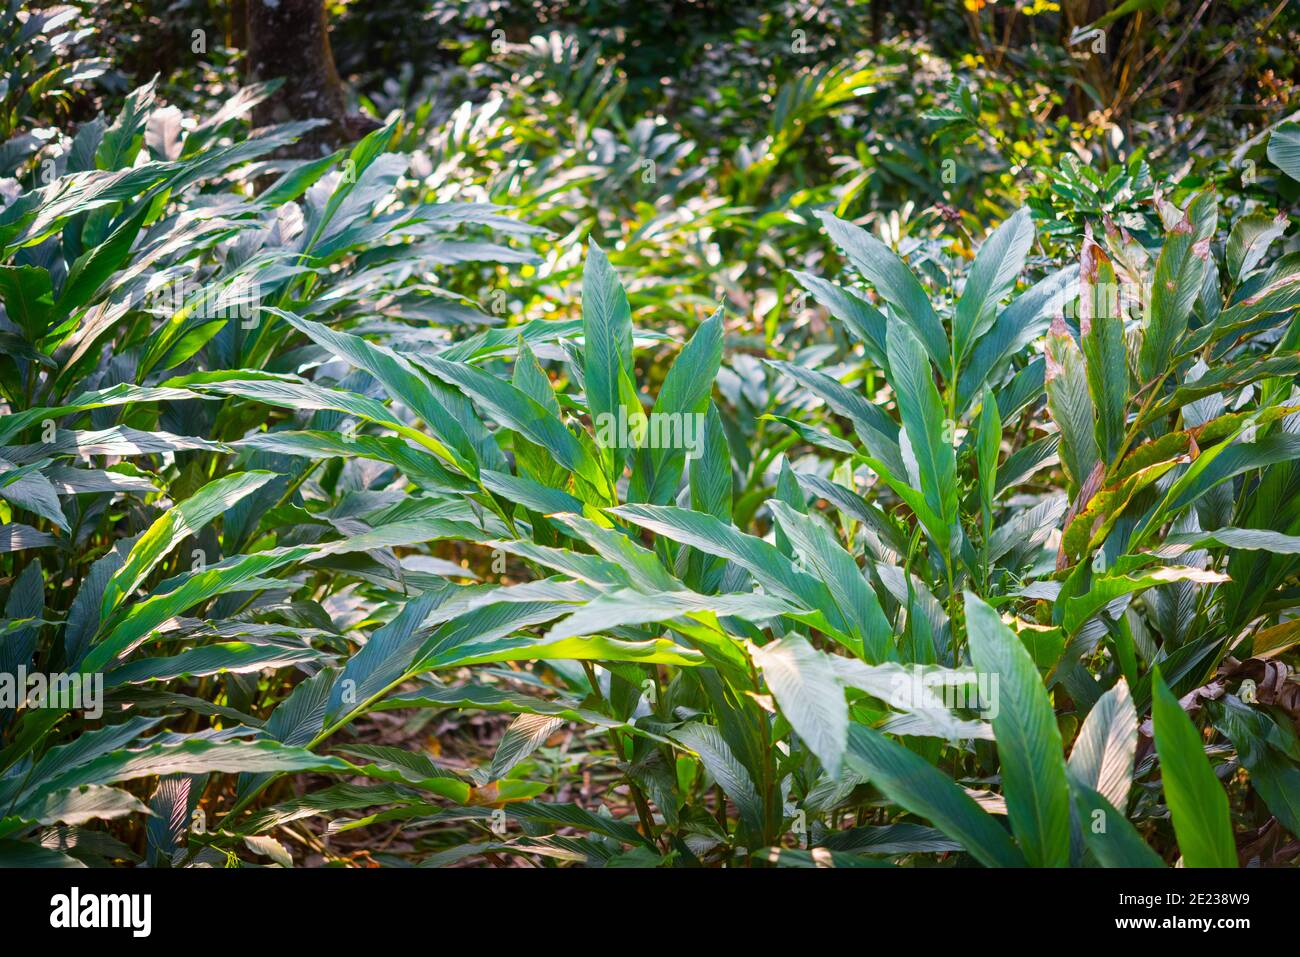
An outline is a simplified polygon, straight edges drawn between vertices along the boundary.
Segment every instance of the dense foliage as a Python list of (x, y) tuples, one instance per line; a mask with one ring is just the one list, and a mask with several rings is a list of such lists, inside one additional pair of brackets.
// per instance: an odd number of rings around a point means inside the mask
[[(231, 30), (199, 4), (86, 4), (25, 11), (13, 1), (0, 43), (0, 603), (0, 865), (531, 864), (542, 866), (1235, 866), (1300, 860), (1300, 442), (1300, 122), (1287, 112), (1297, 47), (1295, 14), (1249, 4), (989, 7), (761, 4), (745, 14), (660, 2), (624, 16), (619, 5), (429, 4), (430, 50), (381, 3), (336, 9), (338, 59), (383, 127), (322, 158), (287, 158), (313, 120), (253, 128), (249, 116), (271, 87), (240, 84)], [(205, 31), (203, 56), (149, 65), (149, 36)], [(410, 64), (384, 76), (370, 51)]]

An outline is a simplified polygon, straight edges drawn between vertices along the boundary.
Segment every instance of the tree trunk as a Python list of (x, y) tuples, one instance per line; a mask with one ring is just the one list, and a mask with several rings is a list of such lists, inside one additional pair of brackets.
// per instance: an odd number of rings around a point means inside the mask
[(248, 23), (247, 0), (231, 0), (229, 7), (229, 21), (227, 35), (227, 45), (233, 49), (247, 50), (247, 35)]
[(344, 89), (336, 69), (329, 40), (327, 20), (323, 0), (247, 0), (248, 81), (256, 82), (283, 78), (283, 84), (273, 95), (254, 108), (253, 121), (256, 126), (318, 118), (328, 123), (305, 134), (285, 155), (312, 157), (329, 153), (355, 138), (346, 109)]

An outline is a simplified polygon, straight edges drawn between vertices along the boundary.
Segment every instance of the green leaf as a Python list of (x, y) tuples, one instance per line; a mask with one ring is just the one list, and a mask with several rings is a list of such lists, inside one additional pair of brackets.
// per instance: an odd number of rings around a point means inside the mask
[(584, 377), (588, 408), (594, 423), (599, 424), (607, 415), (617, 421), (622, 399), (621, 380), (631, 375), (632, 366), (632, 329), (631, 316), (626, 294), (606, 256), (594, 240), (590, 240), (583, 275), (582, 297)]
[(552, 733), (564, 723), (562, 719), (544, 715), (522, 714), (515, 718), (502, 734), (487, 774), (490, 780), (498, 780), (545, 743)]
[(1261, 550), (1277, 554), (1300, 555), (1300, 536), (1283, 534), (1269, 529), (1255, 528), (1238, 528), (1225, 526), (1206, 532), (1179, 533), (1166, 536), (1157, 552), (1162, 558), (1173, 557), (1198, 548), (1217, 546), (1237, 550)]
[(43, 780), (33, 781), (20, 795), (20, 802), (38, 793), (57, 791), (87, 785), (114, 783), (158, 775), (200, 773), (214, 771), (230, 773), (254, 772), (314, 771), (323, 773), (348, 771), (348, 764), (336, 758), (316, 755), (308, 751), (270, 741), (212, 741), (194, 735), (175, 742), (165, 742), (134, 749), (112, 751)]
[[(685, 667), (700, 665), (705, 660), (701, 653), (666, 639), (643, 641), (627, 641), (597, 636), (553, 640), (528, 636), (503, 636), (480, 638), (463, 642), (423, 659), (420, 665), (421, 670), (440, 670), (480, 664), (514, 661), (583, 660), (663, 664)], [(555, 617), (554, 609), (545, 612), (544, 618)]]
[(842, 321), (864, 345), (868, 357), (881, 368), (887, 368), (885, 345), (887, 321), (877, 308), (850, 290), (836, 285), (826, 280), (798, 270), (791, 270), (791, 275), (821, 303), (836, 318)]
[(1252, 213), (1242, 217), (1233, 225), (1225, 249), (1225, 256), (1230, 278), (1239, 284), (1258, 266), (1273, 241), (1284, 234), (1289, 225), (1289, 219), (1285, 213), (1280, 213), (1275, 217), (1262, 213)]
[(449, 362), (437, 357), (419, 357), (419, 363), (445, 382), (463, 390), (482, 405), (507, 427), (519, 432), (531, 441), (549, 450), (556, 460), (570, 470), (575, 471), (595, 487), (610, 492), (605, 475), (587, 449), (568, 429), (557, 415), (512, 384), (466, 364)]
[(1077, 779), (1071, 778), (1070, 788), (1084, 841), (1093, 855), (1104, 867), (1119, 868), (1162, 868), (1164, 864), (1160, 857), (1148, 847), (1131, 823), (1102, 795)]
[(1238, 867), (1238, 862), (1227, 795), (1206, 757), (1201, 735), (1163, 679), (1158, 666), (1153, 671), (1152, 687), (1153, 693), (1152, 710), (1155, 744), (1160, 762), (1162, 786), (1184, 862), (1189, 867)]
[(895, 316), (906, 325), (920, 342), (945, 379), (952, 378), (951, 353), (946, 333), (919, 281), (898, 256), (883, 243), (864, 230), (825, 212), (818, 212), (818, 216), (829, 234), (855, 267), (876, 289), (879, 294), (892, 308)]
[(205, 485), (183, 502), (164, 512), (136, 542), (123, 565), (112, 577), (105, 588), (100, 610), (101, 618), (109, 616), (127, 596), (143, 583), (148, 574), (184, 539), (198, 532), (209, 522), (277, 476), (265, 470), (233, 473)]
[(70, 530), (59, 501), (58, 492), (46, 476), (41, 473), (40, 468), (48, 463), (48, 459), (17, 468), (4, 459), (0, 457), (0, 497), (16, 506), (48, 520), (66, 533)]
[(178, 677), (200, 677), (209, 675), (253, 673), (270, 668), (278, 668), (319, 660), (320, 654), (310, 648), (295, 648), (235, 641), (231, 642), (218, 642), (186, 650), (174, 656), (133, 660), (110, 671), (105, 684), (110, 689), (126, 684), (171, 680)]
[(1046, 331), (1052, 319), (1062, 312), (1062, 304), (1071, 300), (1077, 290), (1078, 266), (1072, 265), (1047, 276), (1017, 297), (998, 315), (991, 328), (975, 345), (958, 382), (958, 412), (964, 412), (986, 385), (996, 386), (1010, 359)]
[(415, 371), (407, 360), (388, 349), (371, 343), (359, 337), (339, 332), (281, 310), (268, 310), (281, 317), (331, 353), (370, 373), (384, 385), (391, 397), (407, 406), (425, 422), (451, 454), (457, 466), (468, 475), (477, 476), (479, 457), (475, 446), (461, 421), (448, 410), (435, 390), (432, 383)]
[(1087, 372), (1081, 350), (1070, 334), (1062, 319), (1054, 320), (1047, 340), (1045, 385), (1049, 413), (1059, 429), (1061, 438), (1060, 453), (1068, 477), (1076, 490), (1082, 486), (1101, 458), (1094, 429), (1096, 411), (1088, 387)]
[(690, 503), (692, 510), (712, 515), (729, 524), (732, 519), (733, 494), (732, 457), (721, 418), (716, 406), (710, 401), (706, 415), (703, 448), (703, 454), (690, 462), (689, 469)]
[(1091, 618), (1117, 598), (1163, 584), (1185, 581), (1203, 584), (1216, 584), (1227, 580), (1227, 575), (1194, 567), (1174, 566), (1163, 566), (1141, 571), (1134, 575), (1108, 575), (1094, 578), (1087, 592), (1082, 595), (1069, 597), (1057, 605), (1062, 610), (1061, 625), (1067, 635), (1072, 635)]
[[(689, 454), (694, 462), (704, 454), (705, 413), (722, 358), (723, 338), (723, 311), (720, 307), (712, 316), (699, 326), (668, 371), (653, 407), (651, 422), (667, 422), (671, 426), (667, 430), (673, 440), (666, 444), (661, 442), (640, 450), (639, 459), (649, 462), (642, 480), (646, 491), (646, 500), (654, 504), (669, 504), (680, 486), (684, 462)], [(671, 428), (672, 423), (680, 423), (675, 433)]]
[(860, 645), (851, 649), (871, 664), (898, 657), (893, 645), (893, 628), (884, 613), (876, 594), (867, 583), (860, 568), (820, 518), (802, 514), (783, 502), (773, 499), (767, 503), (779, 525), (798, 553), (829, 590), (842, 619), (848, 623), (852, 633), (860, 639)]
[(853, 724), (849, 730), (846, 760), (850, 768), (864, 776), (895, 803), (930, 822), (946, 835), (960, 842), (967, 852), (988, 867), (1025, 867), (1025, 859), (1002, 827), (953, 781), (918, 755), (865, 726)]
[(1200, 290), (1209, 258), (1209, 240), (1197, 237), (1194, 216), (1206, 202), (1214, 202), (1213, 194), (1203, 192), (1191, 200), (1182, 220), (1167, 234), (1165, 243), (1157, 260), (1152, 281), (1151, 301), (1138, 359), (1139, 379), (1144, 385), (1170, 370), (1175, 347), (1187, 329), (1188, 320)]
[(506, 810), (507, 816), (524, 823), (556, 827), (572, 827), (604, 835), (624, 843), (647, 845), (649, 840), (628, 823), (587, 810), (575, 804), (535, 801), (509, 805)]
[(706, 769), (727, 796), (735, 803), (745, 827), (753, 837), (762, 834), (764, 817), (763, 806), (749, 772), (737, 759), (717, 728), (701, 722), (690, 722), (669, 733), (674, 740), (697, 755)]
[(329, 811), (346, 810), (384, 805), (415, 803), (421, 796), (417, 790), (397, 784), (388, 783), (380, 785), (337, 784), (297, 798), (293, 798), (255, 813), (240, 823), (236, 833), (251, 834), (268, 831), (276, 827)]
[[(948, 529), (955, 528), (958, 511), (958, 493), (952, 431), (955, 425), (946, 421), (945, 411), (930, 366), (916, 338), (902, 324), (890, 324), (887, 335), (887, 347), (890, 364), (890, 382), (896, 393), (903, 426), (917, 463), (921, 488), (927, 503)], [(951, 545), (946, 539), (936, 543), (946, 555)]]
[(342, 753), (356, 759), (356, 769), (367, 777), (415, 787), (459, 803), (466, 803), (471, 797), (471, 786), (452, 770), (437, 765), (425, 754), (389, 746), (352, 744), (338, 748)]
[(628, 589), (623, 589), (598, 596), (555, 625), (547, 634), (548, 640), (611, 632), (615, 628), (658, 622), (671, 622), (677, 618), (704, 612), (719, 616), (737, 616), (754, 621), (763, 621), (777, 617), (790, 611), (792, 606), (780, 599), (758, 593), (741, 592), (732, 594), (704, 595), (686, 591), (659, 592), (646, 594)]
[(1002, 424), (996, 401), (991, 391), (986, 388), (982, 400), (976, 440), (976, 454), (979, 480), (980, 498), (984, 537), (986, 541), (992, 536), (993, 506), (998, 492), (998, 463), (1002, 434)]
[(965, 593), (965, 607), (972, 660), (979, 671), (999, 677), (998, 689), (994, 697), (997, 712), (990, 717), (997, 743), (1004, 793), (1011, 825), (1031, 866), (1065, 867), (1069, 865), (1069, 799), (1062, 742), (1046, 689), (1030, 654), (1018, 637), (1001, 621), (996, 611), (970, 592)]
[(130, 165), (141, 147), (146, 120), (155, 100), (155, 79), (131, 91), (127, 96), (121, 111), (113, 123), (105, 132), (96, 152), (96, 166), (102, 170), (117, 170)]
[(27, 525), (11, 522), (0, 526), (0, 554), (35, 548), (42, 548), (58, 544), (60, 539)]
[(791, 634), (782, 639), (753, 649), (751, 653), (784, 716), (818, 759), (832, 779), (839, 779), (847, 742), (848, 710), (843, 690), (829, 657), (816, 649), (802, 636)]
[(1214, 712), (1221, 715), (1214, 724), (1231, 740), (1241, 762), (1249, 772), (1251, 784), (1264, 800), (1268, 808), (1289, 832), (1300, 833), (1300, 771), (1289, 757), (1274, 747), (1270, 742), (1285, 741), (1286, 737), (1271, 717), (1261, 709), (1249, 707), (1234, 695), (1228, 695), (1214, 705)]
[(780, 361), (770, 361), (771, 365), (826, 402), (834, 412), (849, 419), (858, 437), (873, 456), (885, 462), (894, 474), (903, 475), (906, 471), (898, 445), (899, 427), (883, 411), (858, 392), (848, 388), (830, 376), (813, 369), (808, 369), (796, 364)]
[(436, 518), (393, 523), (344, 539), (317, 546), (291, 546), (273, 549), (247, 556), (236, 556), (200, 571), (180, 576), (170, 590), (157, 592), (125, 609), (121, 609), (102, 624), (99, 631), (107, 633), (91, 650), (82, 664), (83, 673), (99, 671), (136, 641), (174, 616), (208, 599), (259, 582), (264, 574), (289, 564), (378, 548), (410, 545), (440, 538), (475, 540), (488, 537), (466, 523)]
[(396, 437), (314, 430), (284, 431), (257, 433), (230, 444), (235, 448), (248, 448), (315, 459), (346, 457), (366, 458), (391, 464), (414, 482), (424, 480), (439, 487), (472, 492), (473, 484), (444, 468), (439, 460), (425, 450), (414, 448), (405, 441)]
[(1028, 207), (1023, 207), (1003, 222), (983, 243), (967, 278), (965, 286), (956, 306), (953, 325), (953, 350), (958, 367), (962, 364), (970, 347), (984, 335), (993, 324), (999, 301), (1009, 292), (1021, 270), (1034, 237), (1033, 224)]
[(149, 815), (149, 808), (131, 794), (120, 789), (101, 785), (85, 785), (54, 792), (42, 792), (19, 804), (0, 824), (0, 834), (6, 830), (5, 821), (14, 820), (24, 823), (49, 824), (58, 822), (75, 825), (98, 819), (107, 820), (139, 813)]
[(1132, 778), (1138, 731), (1137, 714), (1126, 682), (1121, 677), (1114, 687), (1101, 696), (1088, 713), (1072, 748), (1067, 767), (1071, 779), (1097, 792), (1114, 808), (1125, 809)]
[(722, 556), (744, 568), (771, 594), (799, 604), (810, 610), (820, 610), (827, 615), (830, 625), (844, 634), (850, 631), (849, 624), (840, 613), (827, 586), (816, 578), (799, 570), (772, 544), (756, 537), (742, 533), (712, 516), (670, 506), (626, 505), (610, 510), (612, 514), (705, 553)]
[(1088, 237), (1083, 246), (1080, 274), (1080, 340), (1085, 362), (1088, 387), (1097, 418), (1094, 429), (1099, 456), (1108, 462), (1116, 458), (1123, 443), (1126, 427), (1126, 406), (1129, 398), (1127, 354), (1124, 333), (1124, 322), (1119, 310), (1119, 286), (1114, 269), (1102, 249)]
[(349, 659), (330, 692), (328, 704), (325, 710), (326, 719), (332, 722), (349, 713), (399, 680), (415, 663), (420, 650), (428, 638), (428, 633), (421, 628), (430, 615), (452, 595), (451, 589), (426, 592), (406, 602), (393, 620), (374, 632), (356, 654)]
[(0, 867), (11, 868), (39, 868), (43, 869), (62, 868), (83, 868), (88, 865), (73, 857), (26, 841), (8, 840), (0, 840)]
[(1289, 122), (1279, 127), (1271, 134), (1267, 148), (1267, 156), (1270, 161), (1294, 180), (1300, 181), (1300, 123)]
[(681, 583), (665, 569), (655, 554), (638, 543), (623, 528), (608, 528), (582, 515), (574, 514), (560, 514), (549, 517), (569, 535), (589, 546), (600, 557), (619, 566), (626, 574), (632, 585), (648, 592), (681, 590)]
[(49, 271), (36, 266), (0, 265), (0, 300), (10, 321), (21, 328), (29, 342), (35, 343), (46, 333), (52, 317), (53, 307), (53, 294)]
[(1216, 486), (1244, 472), (1300, 458), (1300, 435), (1287, 432), (1275, 431), (1255, 441), (1248, 441), (1244, 436), (1239, 440), (1229, 440), (1209, 449), (1204, 449), (1171, 486), (1157, 509), (1143, 524), (1134, 537), (1132, 548), (1168, 516), (1182, 509)]

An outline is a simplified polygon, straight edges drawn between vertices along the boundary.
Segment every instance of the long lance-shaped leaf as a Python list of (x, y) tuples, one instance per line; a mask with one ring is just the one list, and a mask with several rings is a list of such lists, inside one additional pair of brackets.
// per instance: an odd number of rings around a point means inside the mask
[(1226, 575), (1194, 567), (1176, 566), (1164, 566), (1130, 575), (1111, 575), (1095, 578), (1085, 594), (1067, 598), (1057, 604), (1061, 627), (1071, 637), (1090, 619), (1117, 598), (1160, 585), (1183, 581), (1201, 584), (1217, 584), (1228, 580)]
[(1071, 778), (1096, 791), (1117, 809), (1125, 809), (1132, 778), (1138, 731), (1137, 714), (1126, 682), (1121, 677), (1116, 685), (1102, 696), (1088, 713), (1073, 746), (1067, 766)]
[(583, 372), (588, 409), (594, 423), (617, 421), (620, 407), (623, 403), (623, 380), (630, 377), (632, 368), (632, 327), (630, 309), (625, 291), (605, 254), (593, 239), (589, 244), (583, 275), (582, 296), (583, 331)]
[(265, 470), (234, 473), (208, 483), (187, 499), (165, 512), (136, 542), (123, 565), (112, 577), (105, 588), (100, 610), (101, 618), (109, 616), (128, 595), (143, 583), (149, 572), (183, 540), (199, 531), (209, 522), (277, 476)]
[(809, 610), (823, 612), (831, 626), (847, 637), (851, 627), (843, 617), (826, 585), (814, 577), (799, 570), (771, 543), (742, 532), (712, 516), (670, 506), (627, 505), (609, 510), (612, 514), (705, 553), (722, 556), (744, 568), (770, 593), (802, 605)]
[(213, 771), (230, 773), (291, 771), (347, 772), (350, 765), (336, 758), (318, 755), (301, 748), (290, 747), (271, 741), (215, 741), (189, 736), (177, 742), (163, 742), (139, 748), (113, 751), (43, 781), (31, 784), (22, 794), (23, 799), (39, 790), (46, 792), (87, 785), (106, 784), (159, 775), (201, 773)]
[(1071, 793), (1084, 841), (1089, 850), (1104, 867), (1119, 868), (1162, 868), (1164, 864), (1160, 857), (1146, 844), (1131, 823), (1103, 795), (1073, 777), (1070, 782)]
[(760, 835), (763, 829), (764, 812), (762, 803), (751, 776), (745, 767), (736, 757), (717, 727), (699, 722), (690, 722), (670, 733), (673, 739), (699, 756), (701, 762), (722, 790), (736, 805), (746, 829), (754, 836)]
[(772, 360), (771, 365), (825, 401), (833, 411), (850, 419), (856, 434), (872, 455), (887, 463), (895, 474), (906, 474), (898, 442), (899, 428), (886, 413), (859, 393), (846, 387), (830, 376), (815, 369), (807, 369), (794, 363)]
[(1205, 193), (1193, 199), (1182, 219), (1170, 232), (1158, 258), (1154, 272), (1150, 306), (1138, 359), (1138, 370), (1143, 384), (1150, 382), (1168, 370), (1175, 347), (1187, 328), (1188, 319), (1202, 286), (1202, 280), (1210, 257), (1209, 238), (1198, 238), (1194, 221), (1194, 208), (1199, 209), (1207, 197), (1213, 202), (1213, 194)]
[(406, 360), (389, 349), (280, 310), (272, 310), (278, 315), (331, 353), (370, 373), (383, 384), (392, 398), (405, 404), (423, 420), (455, 458), (456, 464), (468, 475), (477, 477), (478, 457), (475, 446), (463, 425), (438, 399), (429, 381), (413, 369)]
[(1253, 213), (1242, 217), (1234, 224), (1225, 247), (1225, 258), (1230, 280), (1240, 283), (1258, 266), (1274, 240), (1284, 234), (1289, 225), (1289, 219), (1284, 212), (1275, 217), (1262, 213)]
[(761, 622), (795, 611), (790, 605), (774, 597), (757, 593), (706, 595), (685, 591), (660, 592), (647, 594), (629, 589), (620, 589), (594, 598), (552, 628), (545, 637), (547, 641), (611, 632), (616, 628), (663, 622), (703, 653), (714, 666), (737, 685), (749, 685), (749, 662), (738, 641), (724, 631), (717, 621), (717, 616), (733, 616), (754, 622)]
[(262, 576), (288, 564), (378, 548), (406, 546), (442, 538), (477, 540), (492, 537), (465, 523), (442, 519), (423, 519), (415, 521), (394, 523), (344, 539), (317, 546), (288, 546), (250, 555), (234, 557), (172, 580), (170, 589), (156, 593), (117, 612), (104, 621), (99, 631), (103, 636), (90, 650), (80, 667), (85, 674), (101, 671), (111, 662), (167, 620), (206, 600), (262, 581)]
[(331, 691), (326, 711), (326, 719), (332, 721), (367, 701), (403, 676), (414, 661), (427, 636), (421, 629), (430, 613), (450, 597), (451, 588), (425, 593), (407, 602), (396, 617), (373, 634), (361, 648), (347, 663)]
[(1048, 696), (1033, 660), (1024, 644), (1000, 619), (996, 611), (968, 591), (964, 599), (972, 660), (979, 671), (999, 677), (995, 714), (992, 719), (1009, 819), (1026, 857), (1032, 866), (1069, 866), (1069, 798), (1061, 737)]
[(1094, 427), (1096, 412), (1088, 387), (1087, 373), (1081, 350), (1070, 334), (1063, 320), (1059, 318), (1053, 321), (1047, 342), (1046, 353), (1047, 358), (1045, 384), (1049, 412), (1061, 435), (1060, 453), (1063, 465), (1074, 488), (1081, 488), (1100, 459)]
[(913, 273), (891, 249), (864, 230), (827, 213), (817, 213), (828, 233), (858, 271), (873, 284), (880, 295), (891, 307), (895, 316), (908, 326), (921, 343), (946, 380), (952, 377), (951, 353), (946, 333), (923, 288)]
[(1290, 122), (1282, 125), (1271, 134), (1267, 148), (1267, 155), (1269, 160), (1294, 180), (1300, 181), (1300, 123)]
[(276, 407), (299, 410), (332, 410), (379, 424), (427, 448), (447, 462), (460, 468), (457, 458), (442, 442), (402, 422), (380, 402), (372, 398), (341, 390), (324, 387), (296, 376), (280, 375), (252, 370), (235, 370), (192, 374), (168, 381), (192, 387), (194, 393), (187, 393), (190, 397), (213, 398), (204, 393), (212, 393), (216, 396), (236, 396)]
[(1237, 867), (1238, 861), (1227, 795), (1206, 757), (1202, 737), (1165, 682), (1158, 667), (1153, 670), (1152, 691), (1152, 712), (1155, 744), (1160, 763), (1162, 786), (1184, 862), (1189, 867)]
[(792, 610), (788, 603), (772, 596), (747, 592), (716, 595), (703, 595), (688, 591), (645, 594), (624, 588), (595, 598), (555, 625), (546, 635), (549, 640), (608, 632), (612, 629), (656, 622), (670, 622), (674, 619), (700, 612), (707, 612), (720, 616), (735, 616), (759, 622), (778, 617)]
[[(915, 336), (904, 326), (892, 323), (887, 332), (887, 346), (890, 362), (891, 383), (896, 393), (903, 426), (915, 457), (925, 499), (933, 513), (939, 517), (947, 528), (954, 529), (957, 520), (958, 502), (955, 455), (949, 423), (945, 423), (945, 413), (930, 365)], [(937, 543), (946, 555), (950, 544), (945, 540)]]
[(255, 433), (230, 445), (236, 448), (248, 448), (315, 459), (346, 457), (366, 458), (390, 464), (414, 481), (424, 480), (439, 487), (473, 492), (473, 484), (445, 469), (437, 458), (426, 451), (415, 448), (400, 438), (317, 430), (283, 430), (272, 432)]
[(791, 275), (821, 303), (836, 318), (843, 322), (864, 345), (867, 356), (881, 368), (887, 370), (888, 366), (885, 350), (885, 335), (888, 321), (881, 312), (857, 294), (819, 277), (797, 270), (791, 270)]
[(560, 719), (543, 715), (521, 714), (514, 719), (502, 735), (492, 759), (487, 776), (493, 781), (503, 777), (514, 767), (543, 745), (546, 741), (564, 722)]
[(1104, 461), (1114, 461), (1124, 440), (1128, 394), (1128, 370), (1122, 317), (1119, 313), (1118, 285), (1114, 269), (1099, 245), (1088, 236), (1085, 240), (1081, 256), (1080, 325), (1080, 341), (1085, 360), (1087, 382), (1097, 416), (1094, 431), (1099, 452)]
[[(600, 636), (553, 639), (522, 635), (501, 634), (501, 629), (494, 633), (477, 636), (434, 651), (420, 661), (416, 671), (432, 671), (498, 662), (563, 660), (582, 661), (612, 661), (692, 667), (704, 663), (705, 659), (701, 652), (666, 639), (643, 641), (628, 641)], [(527, 606), (515, 606), (519, 626), (534, 624), (555, 618), (565, 610), (559, 603), (546, 603), (547, 607), (538, 609)]]
[(41, 469), (50, 463), (47, 458), (17, 468), (6, 459), (0, 458), (0, 497), (19, 508), (25, 509), (51, 522), (67, 534), (70, 529), (59, 502), (58, 491)]
[(993, 324), (998, 304), (1011, 288), (1024, 265), (1025, 258), (1033, 241), (1033, 224), (1028, 207), (1021, 207), (984, 241), (967, 278), (965, 286), (956, 306), (953, 324), (953, 351), (959, 367), (971, 346), (983, 336)]
[(1027, 862), (1003, 828), (953, 781), (918, 755), (881, 734), (862, 725), (852, 724), (849, 730), (846, 760), (850, 768), (865, 777), (897, 804), (930, 822), (947, 836), (960, 842), (964, 849), (984, 865), (990, 867), (1023, 867)]
[(1146, 516), (1134, 533), (1129, 546), (1131, 550), (1144, 542), (1167, 518), (1193, 502), (1214, 487), (1246, 471), (1300, 459), (1300, 434), (1275, 431), (1256, 441), (1230, 440), (1203, 451), (1170, 486), (1164, 498), (1154, 510)]
[(272, 644), (254, 644), (246, 642), (218, 642), (186, 650), (175, 656), (137, 659), (111, 670), (107, 678), (106, 687), (113, 688), (126, 684), (169, 680), (180, 676), (199, 677), (217, 674), (241, 674), (315, 661), (321, 659), (321, 654), (310, 648), (288, 648)]
[(22, 328), (30, 342), (36, 342), (45, 335), (54, 304), (50, 275), (47, 269), (30, 265), (0, 265), (0, 297), (10, 321)]
[(183, 388), (163, 387), (143, 387), (123, 382), (112, 387), (94, 392), (83, 393), (64, 405), (38, 407), (0, 417), (0, 443), (6, 443), (19, 432), (46, 419), (54, 419), (96, 409), (139, 402), (174, 401), (197, 398), (193, 393)]
[(1250, 773), (1251, 784), (1281, 824), (1293, 834), (1300, 830), (1300, 771), (1289, 757), (1270, 743), (1283, 737), (1279, 726), (1264, 710), (1251, 707), (1233, 696), (1227, 696), (1214, 704), (1215, 726), (1230, 738), (1239, 755), (1241, 762)]
[(654, 504), (669, 504), (680, 485), (684, 463), (688, 455), (694, 460), (704, 454), (705, 413), (722, 358), (723, 334), (723, 312), (720, 307), (710, 318), (700, 325), (669, 369), (655, 402), (650, 420), (654, 441), (639, 451), (637, 460), (640, 466), (634, 473), (634, 481), (643, 487), (646, 500)]
[(681, 590), (681, 583), (665, 569), (655, 554), (642, 546), (623, 530), (605, 527), (582, 515), (562, 513), (550, 516), (551, 520), (571, 536), (584, 542), (600, 557), (616, 564), (626, 572), (633, 585), (648, 592)]
[(484, 543), (487, 547), (504, 551), (547, 568), (554, 569), (580, 581), (599, 586), (628, 587), (632, 584), (629, 574), (618, 564), (596, 555), (559, 548), (539, 545), (527, 540), (509, 541), (500, 540)]
[(1011, 358), (1046, 331), (1053, 318), (1062, 315), (1065, 303), (1071, 299), (1078, 283), (1078, 266), (1072, 265), (1046, 277), (1014, 299), (997, 317), (989, 331), (975, 344), (965, 368), (961, 372), (958, 384), (958, 412), (964, 412), (981, 393), (985, 385), (997, 385), (990, 377), (1000, 376)]
[(868, 584), (856, 562), (835, 538), (833, 533), (819, 518), (802, 514), (775, 498), (767, 503), (782, 530), (787, 535), (797, 551), (828, 587), (844, 619), (850, 623), (854, 634), (861, 638), (861, 647), (854, 650), (872, 664), (896, 658), (897, 653), (893, 646), (893, 629), (885, 615), (876, 594)]
[[(984, 542), (988, 545), (993, 536), (993, 505), (998, 493), (998, 458), (1000, 449), (1002, 425), (996, 401), (991, 391), (986, 388), (982, 402), (976, 436), (976, 455)], [(986, 561), (996, 560), (990, 548)]]
[[(0, 803), (7, 807), (14, 803), (20, 791), (26, 789), (34, 792), (43, 783), (71, 769), (87, 763), (102, 755), (126, 746), (160, 722), (161, 717), (135, 717), (115, 725), (108, 725), (84, 733), (67, 743), (50, 748), (38, 759), (30, 770), (20, 777), (15, 775), (0, 779)], [(50, 714), (48, 710), (32, 712), (28, 716)]]
[(550, 452), (560, 464), (580, 475), (595, 487), (610, 492), (609, 486), (603, 471), (587, 449), (553, 412), (510, 383), (466, 364), (449, 362), (437, 357), (420, 357), (419, 363), (445, 382), (463, 390), (487, 409), (504, 424)]
[(621, 721), (579, 706), (570, 699), (543, 699), (508, 689), (482, 685), (468, 684), (455, 687), (425, 686), (416, 690), (392, 694), (374, 704), (372, 710), (378, 711), (420, 707), (438, 710), (465, 709), (515, 714), (524, 713), (550, 716), (573, 722), (586, 723), (605, 730), (621, 729), (662, 742), (666, 739), (639, 728), (629, 721)]
[(27, 841), (11, 840), (0, 840), (0, 867), (16, 869), (23, 868), (32, 868), (51, 869), (60, 868), (79, 869), (87, 866), (83, 861), (66, 854)]
[(0, 836), (31, 824), (52, 824), (58, 822), (73, 825), (82, 824), (96, 819), (109, 820), (138, 813), (149, 815), (149, 808), (132, 795), (120, 789), (98, 785), (84, 785), (77, 788), (35, 795), (16, 807), (11, 814), (0, 820)]
[(832, 779), (839, 779), (846, 746), (849, 720), (844, 691), (830, 657), (814, 648), (803, 636), (793, 634), (753, 649), (752, 655), (784, 716), (818, 759)]

